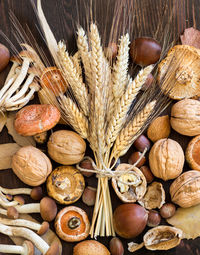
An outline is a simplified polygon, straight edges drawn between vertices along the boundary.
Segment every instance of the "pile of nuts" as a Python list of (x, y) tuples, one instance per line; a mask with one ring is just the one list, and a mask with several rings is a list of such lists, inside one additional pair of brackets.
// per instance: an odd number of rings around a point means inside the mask
[[(200, 142), (200, 102), (195, 99), (183, 99), (173, 105), (170, 116), (166, 115), (158, 117), (148, 127), (146, 135), (142, 134), (135, 141), (130, 151), (131, 153), (126, 163), (120, 163), (115, 166), (115, 171), (125, 171), (138, 162), (128, 173), (123, 174), (118, 178), (112, 178), (111, 183), (116, 194), (123, 203), (116, 208), (113, 215), (114, 229), (118, 236), (127, 239), (132, 239), (142, 234), (148, 228), (143, 237), (143, 241), (140, 245), (133, 242), (129, 243), (129, 251), (133, 252), (143, 247), (150, 250), (167, 250), (178, 245), (182, 238), (182, 230), (168, 225), (165, 220), (176, 214), (177, 205), (183, 208), (194, 206), (200, 203), (200, 160), (199, 156)], [(105, 255), (109, 254), (116, 255), (124, 255), (124, 248), (122, 242), (117, 236), (110, 240), (110, 251), (102, 244), (93, 240), (84, 240), (89, 236), (90, 224), (87, 213), (83, 209), (71, 205), (81, 198), (85, 206), (94, 206), (96, 196), (96, 187), (85, 186), (85, 178), (90, 178), (93, 174), (93, 166), (89, 159), (84, 159), (86, 151), (86, 143), (76, 132), (68, 130), (61, 130), (53, 132), (49, 137), (47, 131), (57, 125), (60, 119), (60, 112), (55, 106), (45, 105), (29, 105), (20, 110), (16, 115), (14, 126), (17, 132), (24, 136), (33, 136), (39, 146), (47, 143), (47, 155), (38, 148), (31, 146), (21, 147), (12, 158), (12, 169), (21, 181), (30, 186), (37, 186), (46, 183), (47, 192), (49, 197), (43, 197), (39, 204), (29, 205), (23, 205), (23, 200), (16, 197), (11, 201), (7, 198), (16, 191), (0, 187), (0, 203), (3, 208), (0, 209), (0, 214), (16, 220), (7, 219), (6, 217), (0, 218), (0, 233), (2, 225), (9, 225), (16, 224), (20, 213), (33, 213), (40, 212), (41, 216), (45, 221), (42, 225), (33, 225), (38, 234), (42, 235), (47, 231), (49, 226), (46, 221), (51, 221), (55, 218), (55, 229), (58, 236), (66, 242), (80, 242), (74, 248), (73, 255), (88, 254)], [(144, 66), (157, 62), (160, 58), (161, 48), (157, 41), (151, 38), (138, 38), (131, 43), (131, 57), (135, 63)], [(190, 136), (195, 136), (188, 145), (185, 153), (178, 142), (170, 138), (171, 128), (180, 134)], [(6, 66), (9, 60), (9, 55), (4, 46), (0, 45), (1, 70)], [(46, 250), (41, 250), (42, 254), (48, 254), (49, 249), (54, 249), (54, 254), (60, 254), (58, 247), (53, 242), (50, 247), (46, 244)], [(166, 201), (165, 182), (169, 180), (173, 180), (169, 190), (171, 201)], [(113, 44), (107, 47), (108, 52), (114, 59), (117, 47)], [(74, 165), (78, 163), (84, 170), (91, 170), (91, 172), (80, 172)], [(183, 172), (185, 159), (192, 170)], [(23, 192), (32, 194), (41, 189), (37, 187)], [(64, 208), (57, 213), (56, 203), (62, 204)], [(52, 160), (61, 165), (52, 170)], [(146, 86), (150, 87), (153, 80), (151, 79)], [(146, 155), (142, 154), (145, 149), (149, 150)], [(33, 237), (32, 242), (38, 247)], [(144, 52), (147, 47), (147, 53)]]

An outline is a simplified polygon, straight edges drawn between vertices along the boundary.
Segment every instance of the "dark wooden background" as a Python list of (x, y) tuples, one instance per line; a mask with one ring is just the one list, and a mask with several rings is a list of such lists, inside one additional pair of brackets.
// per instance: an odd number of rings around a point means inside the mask
[[(142, 35), (156, 37), (162, 44), (163, 40), (163, 31), (170, 31), (163, 29), (169, 26), (171, 33), (171, 39), (178, 39), (179, 34), (183, 31), (185, 27), (194, 26), (198, 28), (200, 24), (199, 17), (199, 0), (189, 1), (191, 0), (141, 0), (126, 0), (118, 2), (124, 2), (130, 9), (130, 14), (134, 16), (134, 12), (131, 8), (136, 9), (136, 17), (129, 26), (128, 30), (130, 34), (131, 40), (136, 37)], [(76, 22), (80, 22), (86, 28), (87, 6), (89, 1), (85, 0), (43, 0), (42, 2), (44, 11), (48, 21), (57, 39), (66, 39), (70, 53), (74, 53), (76, 49), (75, 42), (75, 30)], [(48, 55), (45, 44), (38, 30), (38, 25), (36, 17), (30, 1), (26, 0), (0, 0), (0, 29), (9, 39), (13, 45), (12, 45), (2, 36), (0, 36), (0, 43), (5, 43), (13, 55), (16, 50), (20, 50), (19, 44), (14, 35), (12, 29), (12, 25), (9, 17), (13, 14), (17, 17), (25, 32), (28, 33), (29, 29), (39, 45), (43, 48), (46, 54)], [(94, 14), (101, 32), (105, 34), (104, 38), (107, 38), (106, 34), (115, 14), (114, 4), (118, 1), (112, 0), (92, 0), (94, 7)], [(200, 254), (200, 239), (183, 241), (178, 247), (168, 251), (158, 251), (154, 252), (145, 250), (144, 248), (134, 254), (181, 254), (196, 255)], [(0, 185), (10, 188), (26, 186), (12, 173), (12, 170), (0, 171)], [(172, 131), (171, 137), (179, 142), (182, 146), (184, 150), (190, 138), (181, 136)], [(6, 127), (0, 134), (0, 143), (12, 142), (12, 138), (7, 133)], [(68, 255), (72, 254), (73, 244), (62, 242), (63, 246), (63, 254)], [(9, 70), (9, 65), (0, 75), (0, 87), (3, 86), (4, 81)], [(92, 216), (92, 209), (78, 201), (75, 205), (80, 206), (87, 211), (90, 219)], [(111, 193), (114, 209), (120, 202), (111, 188)], [(0, 244), (12, 243), (8, 237), (0, 234)], [(108, 246), (110, 238), (98, 238), (98, 240)], [(176, 4), (174, 17), (173, 21), (170, 16), (172, 12), (172, 3)], [(86, 183), (95, 185), (95, 178), (86, 179)], [(127, 251), (127, 240), (123, 240), (125, 250), (125, 254), (132, 254)], [(36, 219), (41, 220), (40, 216), (34, 215)], [(156, 30), (160, 25), (159, 31), (156, 35)], [(188, 169), (187, 164), (184, 169)], [(25, 201), (30, 201), (27, 197)], [(139, 237), (138, 240), (139, 241), (143, 237)], [(118, 26), (113, 28), (117, 30)], [(45, 184), (43, 187), (45, 193)], [(106, 43), (106, 39), (102, 41)]]

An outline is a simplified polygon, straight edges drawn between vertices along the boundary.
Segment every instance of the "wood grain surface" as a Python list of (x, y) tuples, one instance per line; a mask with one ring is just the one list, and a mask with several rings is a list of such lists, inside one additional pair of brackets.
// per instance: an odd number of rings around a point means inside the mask
[[(184, 6), (182, 6), (183, 0), (131, 0), (123, 0), (125, 4), (131, 2), (137, 9), (137, 14), (133, 24), (129, 24), (129, 29), (131, 40), (135, 37), (141, 35), (154, 36), (157, 28), (162, 23), (162, 28), (169, 24), (169, 20), (170, 14), (164, 15), (164, 10), (170, 12), (173, 1), (176, 4), (176, 11), (180, 18), (172, 23), (170, 29), (174, 31), (174, 38), (178, 36), (185, 28), (193, 25), (198, 28), (200, 26), (199, 15), (200, 0), (194, 1), (186, 0)], [(63, 39), (66, 40), (69, 51), (72, 53), (76, 51), (75, 40), (75, 31), (76, 23), (79, 22), (86, 28), (86, 18), (88, 14), (86, 7), (90, 0), (42, 0), (43, 8), (47, 19), (54, 33), (57, 40)], [(10, 19), (14, 14), (22, 26), (26, 34), (30, 35), (30, 30), (33, 37), (48, 56), (50, 63), (52, 62), (43, 39), (38, 29), (38, 24), (37, 19), (30, 1), (26, 0), (0, 0), (0, 29), (8, 38), (12, 44), (2, 35), (0, 35), (0, 43), (4, 43), (10, 49), (12, 54), (21, 49), (13, 33), (14, 31)], [(114, 13), (114, 4), (117, 0), (91, 0), (94, 6), (96, 20), (101, 32), (106, 33), (105, 26), (107, 29), (112, 22)], [(198, 239), (187, 241), (183, 240), (178, 247), (168, 251), (147, 251), (144, 248), (134, 254), (166, 254), (170, 255), (174, 254), (181, 255), (185, 254), (190, 255), (200, 255), (200, 239)], [(26, 186), (13, 174), (12, 170), (0, 171), (0, 185), (10, 188)], [(190, 138), (181, 136), (172, 131), (171, 137), (180, 143), (184, 150)], [(4, 128), (0, 135), (0, 144), (14, 141)], [(68, 255), (72, 254), (74, 244), (70, 243), (62, 242), (63, 246), (63, 254)], [(92, 213), (92, 208), (89, 208), (80, 201), (74, 204), (86, 210), (91, 221)], [(0, 87), (2, 87), (10, 66), (8, 66), (0, 75)], [(121, 203), (116, 196), (111, 187), (111, 192), (113, 207), (114, 208)], [(0, 235), (0, 244), (12, 243), (8, 236)], [(86, 178), (86, 184), (96, 185), (96, 178)], [(97, 238), (108, 247), (110, 237), (108, 238)], [(160, 29), (156, 39), (162, 42), (162, 29)], [(127, 240), (123, 240), (125, 250), (125, 254), (130, 254), (127, 249)], [(41, 221), (40, 216), (34, 215), (35, 218)], [(142, 237), (141, 235), (136, 241), (141, 241)], [(27, 196), (26, 202), (31, 201)], [(187, 164), (184, 169), (188, 169)], [(59, 210), (63, 207), (59, 205)], [(64, 127), (55, 127), (58, 129)], [(168, 8), (164, 8), (167, 4)], [(45, 185), (43, 187), (45, 193)], [(105, 38), (104, 43), (107, 43)], [(166, 185), (166, 190), (169, 188)], [(113, 27), (117, 30), (119, 28)], [(53, 222), (51, 226), (53, 229)]]

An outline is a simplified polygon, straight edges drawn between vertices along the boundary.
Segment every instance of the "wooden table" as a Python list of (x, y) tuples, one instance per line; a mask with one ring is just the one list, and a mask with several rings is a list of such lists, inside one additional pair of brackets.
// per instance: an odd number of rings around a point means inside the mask
[[(76, 49), (75, 42), (75, 25), (72, 19), (81, 22), (85, 19), (85, 7), (84, 3), (90, 2), (86, 0), (78, 0), (77, 2), (79, 7), (76, 8), (75, 0), (43, 0), (42, 2), (44, 11), (48, 21), (57, 39), (66, 39), (70, 53), (74, 53)], [(11, 23), (9, 16), (15, 15), (23, 27), (25, 32), (28, 33), (30, 28), (32, 35), (40, 46), (44, 49), (45, 53), (49, 56), (45, 46), (45, 44), (37, 30), (38, 23), (32, 7), (30, 1), (24, 0), (0, 0), (0, 28), (19, 51), (20, 49), (19, 45), (11, 29)], [(155, 0), (132, 0), (131, 3), (135, 5), (138, 9), (135, 26), (136, 27), (130, 26), (130, 33), (131, 39), (140, 35), (144, 35), (153, 36), (155, 29), (158, 25), (159, 22), (151, 22), (157, 19), (161, 22), (163, 17), (163, 7), (167, 4), (170, 10), (172, 1), (170, 0), (161, 1)], [(181, 21), (177, 29), (178, 33), (182, 32), (185, 26), (189, 27), (196, 23), (198, 28), (199, 20), (199, 0), (191, 1), (187, 0), (184, 8), (180, 8), (180, 4), (184, 2), (181, 0), (176, 0)], [(134, 254), (174, 254), (181, 255), (185, 254), (190, 255), (194, 254), (196, 255), (200, 254), (200, 244), (199, 239), (188, 241), (182, 241), (178, 247), (168, 251), (162, 251), (153, 252), (142, 249)], [(97, 0), (95, 13), (97, 18), (97, 23), (103, 31), (105, 27), (103, 24), (110, 24), (113, 16), (114, 11), (113, 7), (116, 0)], [(12, 170), (6, 170), (4, 171), (0, 171), (0, 185), (11, 188), (18, 187), (26, 187), (13, 173)], [(189, 137), (182, 137), (173, 131), (171, 137), (179, 142), (185, 150)], [(12, 142), (12, 138), (8, 134), (5, 127), (0, 134), (0, 143)], [(64, 242), (62, 242), (63, 246), (63, 254), (68, 255), (72, 254), (72, 250), (73, 244)], [(0, 74), (0, 87), (2, 86), (10, 67), (7, 67), (5, 71)], [(80, 206), (87, 211), (90, 219), (92, 216), (92, 208), (88, 208), (79, 201), (75, 205)], [(120, 202), (111, 188), (111, 193), (113, 204), (114, 209)], [(3, 235), (0, 235), (0, 244), (12, 243), (9, 238)], [(110, 238), (97, 238), (106, 245), (108, 245)], [(11, 46), (1, 35), (0, 42), (6, 44), (11, 50)], [(132, 254), (127, 251), (127, 241), (123, 239), (125, 250), (125, 254)], [(95, 178), (86, 180), (87, 183), (95, 184)], [(156, 39), (160, 39), (162, 34), (158, 34)], [(40, 216), (34, 216), (36, 219), (41, 220)], [(109, 14), (105, 23), (105, 15), (105, 14)], [(107, 8), (106, 4), (110, 4), (110, 8)], [(128, 5), (128, 0), (123, 2)], [(195, 20), (193, 14), (196, 13)], [(166, 18), (164, 18), (164, 23), (166, 23)], [(77, 17), (77, 11), (78, 10), (79, 14)], [(169, 28), (173, 30), (173, 26)], [(43, 185), (44, 191), (45, 189), (45, 185)], [(26, 201), (30, 201), (27, 197)], [(60, 205), (59, 209), (63, 207)], [(185, 168), (188, 168), (186, 164)]]

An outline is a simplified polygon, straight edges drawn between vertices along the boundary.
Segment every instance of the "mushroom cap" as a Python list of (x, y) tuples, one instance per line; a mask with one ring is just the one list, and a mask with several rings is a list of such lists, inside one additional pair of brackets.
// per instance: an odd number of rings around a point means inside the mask
[(34, 246), (32, 242), (27, 240), (25, 242), (24, 240), (23, 246), (25, 250), (23, 254), (26, 255), (34, 255)]
[(184, 98), (189, 98), (200, 95), (200, 74), (199, 70), (200, 60), (200, 50), (199, 50), (192, 46), (186, 45), (177, 45), (170, 49), (166, 58), (159, 64), (158, 69), (158, 79), (161, 88), (169, 97), (173, 99), (180, 100)]
[(26, 106), (19, 111), (17, 112), (16, 117), (14, 123), (15, 130), (21, 135), (26, 136), (32, 136), (36, 134), (41, 133), (48, 130), (52, 128), (57, 124), (60, 119), (60, 113), (58, 109), (55, 106), (48, 104), (39, 105), (41, 104), (36, 104), (34, 105), (30, 105)]
[(62, 75), (61, 71), (55, 67), (46, 67), (41, 76), (40, 81), (42, 87), (45, 87), (51, 90), (57, 96), (61, 93), (65, 93), (68, 87), (68, 85)]
[(19, 64), (20, 66), (23, 62), (20, 57), (16, 56), (12, 56), (10, 59), (10, 61), (14, 63), (15, 62)]
[(83, 192), (85, 187), (85, 183), (84, 178), (80, 171), (75, 168), (76, 167), (70, 166), (60, 166), (55, 169), (49, 176), (47, 180), (47, 189), (48, 195), (52, 197), (58, 202), (62, 204), (71, 204), (77, 201), (81, 196)]
[(17, 210), (14, 206), (10, 206), (9, 208), (8, 206), (7, 213), (8, 218), (13, 219), (17, 219), (19, 216), (19, 214)]
[(39, 186), (35, 187), (31, 190), (31, 191), (30, 195), (33, 200), (41, 200), (41, 199), (43, 196), (43, 192), (41, 187)]
[(51, 245), (47, 252), (46, 251), (45, 255), (59, 255), (59, 243), (55, 241), (51, 244)]
[(37, 232), (38, 235), (42, 235), (46, 233), (49, 229), (49, 223), (45, 221), (44, 221), (41, 226), (41, 227)]
[(54, 200), (48, 197), (44, 197), (40, 202), (40, 212), (41, 216), (43, 219), (44, 220), (49, 222), (53, 220), (56, 216), (57, 212), (57, 206)]
[(97, 241), (93, 240), (87, 240), (79, 243), (75, 246), (73, 251), (73, 255), (105, 255), (109, 255), (110, 253), (106, 247), (104, 245)]
[(80, 241), (86, 239), (89, 234), (90, 226), (89, 220), (87, 215), (85, 211), (78, 207), (74, 206), (68, 206), (64, 208), (57, 214), (55, 222), (55, 226), (56, 232), (61, 239), (66, 241), (69, 242), (75, 242)]
[(23, 197), (19, 195), (15, 195), (13, 200), (18, 202), (20, 205), (24, 205), (25, 203), (25, 201)]

